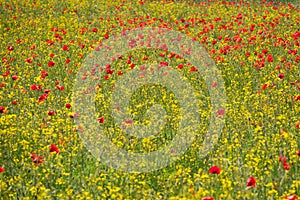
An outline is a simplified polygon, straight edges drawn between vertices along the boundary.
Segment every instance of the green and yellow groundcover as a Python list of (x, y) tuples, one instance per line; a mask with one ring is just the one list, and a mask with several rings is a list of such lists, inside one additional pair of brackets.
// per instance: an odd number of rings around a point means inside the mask
[(0, 199), (185, 199), (217, 200), (222, 199), (300, 199), (300, 8), (298, 2), (242, 1), (181, 1), (119, 0), (115, 1), (79, 0), (58, 1), (54, 0), (0, 0)]

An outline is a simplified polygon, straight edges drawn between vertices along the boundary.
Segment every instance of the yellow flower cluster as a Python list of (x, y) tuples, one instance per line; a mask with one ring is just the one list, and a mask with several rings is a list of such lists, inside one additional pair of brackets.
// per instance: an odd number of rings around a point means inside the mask
[[(207, 199), (297, 199), (300, 194), (300, 79), (300, 52), (299, 7), (296, 3), (245, 1), (151, 1), (147, 0), (131, 1), (122, 0), (110, 1), (83, 0), (51, 1), (42, 0), (30, 1), (5, 1), (0, 1), (0, 160), (0, 199)], [(226, 102), (226, 108), (212, 115), (215, 97), (210, 95), (210, 88), (218, 88), (221, 82), (208, 83), (206, 77), (200, 76), (205, 72), (198, 66), (193, 66), (188, 58), (162, 48), (142, 48), (129, 50), (112, 61), (105, 57), (95, 58), (95, 66), (85, 66), (93, 52), (105, 52), (100, 47), (113, 38), (135, 29), (152, 27), (173, 30), (185, 35), (202, 46), (216, 65), (224, 81), (226, 96), (218, 101)], [(93, 156), (91, 148), (104, 142), (86, 143), (89, 137), (80, 134), (91, 120), (97, 121), (97, 127), (91, 126), (93, 130), (100, 127), (104, 135), (118, 148), (130, 153), (145, 154), (162, 150), (180, 136), (177, 131), (181, 128), (181, 121), (196, 112), (200, 119), (195, 130), (187, 126), (184, 132), (195, 135), (193, 142), (177, 160), (177, 148), (167, 152), (174, 161), (162, 169), (133, 173), (119, 170)], [(180, 80), (170, 87), (159, 84), (148, 83), (126, 93), (137, 77), (124, 85), (116, 101), (121, 102), (129, 95), (127, 107), (114, 107), (113, 95), (121, 88), (118, 84), (126, 75), (137, 70), (144, 76), (148, 65), (174, 70), (189, 83), (195, 95), (199, 109), (183, 112), (182, 102), (189, 106), (193, 103), (187, 90), (180, 91), (180, 98), (170, 88), (181, 85)], [(202, 158), (199, 152), (207, 138), (212, 116), (226, 120), (216, 144)], [(93, 107), (83, 103), (74, 101), (74, 95), (95, 93), (95, 119), (85, 119), (82, 127), (75, 121), (84, 113), (93, 112)], [(154, 132), (146, 137), (133, 136), (129, 130), (133, 127), (156, 127)], [(74, 91), (75, 84), (86, 79), (93, 79), (95, 87)], [(131, 41), (118, 49), (119, 52), (130, 48), (137, 41)], [(130, 119), (125, 118), (120, 124), (115, 117), (117, 112), (121, 117), (130, 114)], [(88, 68), (92, 70), (78, 78), (81, 71)], [(139, 134), (150, 134), (148, 129), (139, 129)], [(195, 119), (188, 119), (186, 123), (195, 123)], [(156, 126), (152, 121), (165, 122)], [(107, 150), (105, 144), (98, 152)], [(137, 161), (137, 166), (146, 165)]]

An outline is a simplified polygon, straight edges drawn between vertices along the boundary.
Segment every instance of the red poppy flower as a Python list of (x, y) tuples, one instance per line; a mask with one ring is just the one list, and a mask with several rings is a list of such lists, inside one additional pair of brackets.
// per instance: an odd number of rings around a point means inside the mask
[(195, 72), (199, 70), (193, 66), (190, 68), (190, 72), (194, 72), (193, 71)]
[(71, 104), (69, 103), (67, 103), (66, 106), (66, 108), (69, 108), (67, 109), (71, 108)]
[(36, 84), (34, 84), (30, 86), (30, 89), (33, 90), (37, 90), (38, 88)]
[(65, 51), (69, 51), (67, 50), (69, 49), (67, 45), (65, 45), (61, 48)]
[(164, 66), (168, 66), (170, 64), (167, 62), (160, 62), (160, 66), (163, 67)]
[(171, 52), (168, 56), (170, 58), (172, 58), (176, 56), (176, 54)]
[(38, 100), (39, 103), (44, 101), (46, 98), (47, 100), (48, 94), (46, 93), (42, 95), (41, 95)]
[(50, 152), (54, 152), (59, 153), (60, 151), (56, 145), (55, 144), (51, 144), (50, 147)]
[(52, 110), (51, 109), (48, 113), (49, 116), (54, 116), (55, 112)]
[(1, 106), (0, 107), (0, 113), (5, 113), (5, 107)]
[(13, 51), (14, 50), (14, 46), (9, 46), (6, 48), (10, 51)]
[(208, 197), (203, 197), (202, 200), (214, 200), (214, 197), (210, 197), (206, 196)]
[(68, 57), (65, 62), (66, 62), (66, 64), (70, 63), (70, 61), (71, 61)]
[(48, 64), (49, 67), (51, 67), (55, 65), (56, 64), (52, 61), (49, 61)]
[(263, 50), (262, 51), (263, 54), (267, 54), (268, 52), (269, 51), (265, 49)]
[(32, 159), (35, 164), (38, 165), (42, 163), (44, 162), (42, 161), (44, 161), (42, 156), (37, 156), (33, 153), (32, 152), (31, 157)]
[(109, 74), (113, 74), (114, 72), (114, 70), (108, 69), (106, 69), (106, 73)]
[(286, 196), (283, 198), (290, 200), (297, 200), (297, 196), (298, 195), (294, 194), (290, 196)]
[(295, 126), (296, 128), (300, 128), (300, 121), (296, 122)]
[(284, 170), (289, 170), (290, 169), (290, 165), (286, 162), (284, 162), (283, 165)]
[(11, 78), (14, 80), (17, 80), (19, 77), (15, 75), (14, 74)]
[(33, 62), (30, 58), (26, 58), (25, 61), (25, 62), (29, 63), (29, 64)]
[(256, 185), (256, 179), (253, 177), (249, 177), (246, 184), (247, 187), (255, 187)]
[(100, 123), (104, 123), (104, 117), (99, 117), (101, 118), (97, 118), (97, 119), (99, 122)]
[(284, 74), (280, 73), (279, 72), (278, 76), (280, 79), (284, 79)]
[(296, 101), (300, 101), (300, 96), (294, 96), (294, 100)]
[(4, 78), (5, 77), (9, 75), (10, 73), (10, 71), (7, 71), (3, 73)]
[(133, 63), (129, 66), (131, 70), (132, 69), (135, 67), (135, 64)]
[(298, 152), (297, 150), (297, 155), (300, 156), (300, 149)]
[(224, 115), (225, 114), (225, 110), (221, 109), (222, 110), (218, 110), (217, 114), (218, 112), (218, 115)]
[(263, 84), (262, 88), (264, 91), (267, 87), (267, 84)]
[(286, 161), (286, 157), (284, 156), (279, 156), (278, 161), (282, 162), (283, 163), (287, 162)]
[(107, 76), (106, 74), (103, 78), (105, 79), (103, 80), (108, 80), (109, 78), (108, 74)]
[(177, 69), (181, 69), (185, 66), (183, 64), (179, 64), (177, 67), (179, 68)]
[(64, 90), (65, 89), (64, 86), (57, 85), (56, 88), (59, 90)]
[(4, 168), (5, 167), (0, 167), (0, 173), (1, 173), (5, 171)]
[(220, 168), (216, 166), (212, 166), (209, 170), (210, 173), (213, 174), (220, 174), (221, 170)]
[(48, 74), (46, 70), (43, 70), (39, 73), (43, 74), (41, 75), (45, 77), (48, 76)]
[(19, 100), (14, 100), (12, 103), (13, 105), (17, 105), (18, 101)]

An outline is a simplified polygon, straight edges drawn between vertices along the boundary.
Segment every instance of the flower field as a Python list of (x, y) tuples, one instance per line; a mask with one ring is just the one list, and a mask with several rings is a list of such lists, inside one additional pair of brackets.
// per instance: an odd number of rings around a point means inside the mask
[[(78, 0), (56, 1), (52, 0), (20, 1), (0, 0), (0, 183), (0, 199), (201, 199), (205, 200), (234, 199), (300, 199), (300, 13), (300, 7), (298, 2), (240, 1), (134, 1), (118, 0), (114, 1)], [(153, 152), (164, 152), (163, 157), (156, 157), (153, 166), (142, 159), (131, 160), (127, 155), (149, 155)], [(108, 143), (128, 153), (124, 157), (104, 156), (118, 153), (107, 147)], [(151, 79), (143, 78), (154, 72), (148, 65), (155, 66), (164, 73)], [(185, 37), (191, 40), (180, 47), (183, 53), (176, 52), (176, 47)], [(205, 59), (200, 66), (192, 62), (200, 58)], [(174, 38), (168, 37), (175, 32), (182, 36)], [(128, 43), (121, 43), (117, 38), (128, 39)], [(113, 58), (102, 52), (114, 52)], [(137, 40), (129, 37), (138, 32)], [(175, 139), (183, 135), (181, 142)], [(115, 163), (122, 163), (119, 167), (115, 167)], [(160, 82), (157, 78), (166, 77)], [(147, 84), (138, 81), (146, 80)], [(155, 36), (151, 41), (153, 31)], [(91, 131), (83, 134), (87, 129)]]

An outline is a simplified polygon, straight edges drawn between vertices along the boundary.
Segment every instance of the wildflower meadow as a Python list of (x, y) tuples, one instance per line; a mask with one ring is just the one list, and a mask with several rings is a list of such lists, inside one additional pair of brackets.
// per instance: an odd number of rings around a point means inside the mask
[(296, 1), (219, 1), (215, 0), (201, 1), (165, 0), (158, 1), (144, 0), (133, 1), (129, 0), (104, 1), (100, 0), (68, 0), (64, 1), (48, 0), (0, 0), (0, 199), (173, 199), (228, 200), (232, 199), (259, 200), (284, 199), (295, 200), (300, 199), (300, 16), (300, 4)]

